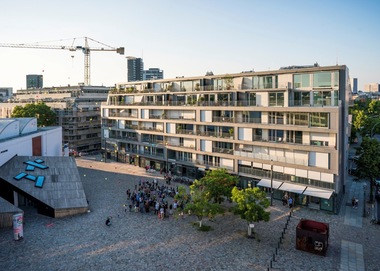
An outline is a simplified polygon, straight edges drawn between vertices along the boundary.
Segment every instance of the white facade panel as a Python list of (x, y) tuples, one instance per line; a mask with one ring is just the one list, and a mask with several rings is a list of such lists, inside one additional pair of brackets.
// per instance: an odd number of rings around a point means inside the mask
[(303, 177), (306, 178), (308, 177), (308, 173), (307, 170), (300, 169), (296, 169), (296, 173), (295, 175), (299, 177)]
[(201, 110), (201, 122), (212, 122), (212, 111), (205, 111)]
[(280, 166), (278, 166), (274, 165), (273, 167), (273, 171), (283, 173), (284, 171), (284, 167)]
[(149, 119), (149, 109), (142, 109), (141, 112), (141, 118), (144, 119)]
[(284, 173), (287, 174), (291, 175), (295, 175), (295, 168), (284, 167)]
[(221, 167), (224, 167), (233, 168), (233, 161), (232, 159), (228, 159), (222, 158), (220, 159)]
[(320, 172), (312, 171), (308, 171), (308, 178), (310, 179), (317, 180), (321, 180), (320, 177), (321, 179), (321, 174)]
[(262, 163), (252, 162), (252, 166), (256, 168), (262, 168), (263, 166), (263, 164)]
[(334, 183), (334, 175), (329, 173), (321, 173), (321, 181), (332, 183)]
[(212, 141), (206, 140), (205, 141), (205, 150), (203, 151), (212, 152)]
[(251, 166), (251, 162), (250, 161), (238, 160), (238, 163), (241, 165)]
[(325, 168), (329, 168), (329, 154), (327, 153), (309, 152), (309, 165), (312, 166), (320, 167)]

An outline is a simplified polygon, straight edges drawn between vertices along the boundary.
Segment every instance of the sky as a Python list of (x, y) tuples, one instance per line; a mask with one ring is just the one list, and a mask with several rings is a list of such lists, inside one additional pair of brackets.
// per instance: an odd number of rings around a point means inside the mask
[[(220, 75), (250, 70), (259, 71), (277, 70), (281, 67), (295, 65), (311, 65), (317, 62), (320, 66), (347, 65), (351, 78), (358, 78), (359, 91), (368, 83), (380, 83), (380, 0), (374, 0), (233, 0), (193, 0), (189, 1), (167, 0), (156, 1), (150, 0), (85, 0), (79, 1), (31, 0), (3, 0), (0, 5), (2, 13), (0, 20), (0, 87), (13, 87), (13, 91), (26, 88), (26, 74), (42, 74), (44, 78), (44, 87), (75, 85), (84, 82), (84, 55), (80, 50), (74, 51), (54, 49), (5, 48), (2, 44), (37, 44), (43, 46), (58, 45), (73, 46), (85, 46), (84, 36), (115, 48), (125, 46), (125, 55), (120, 55), (115, 52), (91, 52), (91, 85), (113, 86), (117, 83), (127, 82), (127, 56), (143, 57), (144, 69), (159, 68), (164, 71), (164, 78), (174, 78), (178, 76), (204, 76), (208, 70)], [(105, 46), (89, 40), (89, 47), (103, 47)]]

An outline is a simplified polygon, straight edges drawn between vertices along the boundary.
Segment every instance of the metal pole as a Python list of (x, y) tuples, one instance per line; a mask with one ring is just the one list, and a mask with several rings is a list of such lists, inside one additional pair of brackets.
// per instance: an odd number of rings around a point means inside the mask
[(168, 144), (166, 142), (166, 174), (168, 174), (168, 147), (167, 149)]
[(271, 160), (271, 184), (270, 195), (271, 193), (270, 198), (270, 205), (273, 206), (273, 160)]

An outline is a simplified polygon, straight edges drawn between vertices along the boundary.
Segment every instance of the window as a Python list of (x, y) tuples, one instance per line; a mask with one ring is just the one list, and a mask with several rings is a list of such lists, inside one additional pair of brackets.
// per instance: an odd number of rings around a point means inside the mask
[(284, 124), (284, 113), (280, 112), (269, 112), (269, 123), (272, 124)]
[(310, 92), (305, 92), (295, 91), (294, 94), (294, 105), (297, 106), (309, 106), (310, 104)]
[(270, 92), (269, 95), (269, 106), (284, 106), (284, 93), (276, 92)]
[(287, 118), (287, 124), (292, 125), (304, 126), (308, 126), (309, 125), (308, 118), (308, 113), (288, 113)]
[(318, 73), (314, 73), (314, 78), (313, 87), (317, 87), (315, 88), (322, 87), (331, 87), (332, 85), (332, 76), (331, 72), (316, 72)]
[(318, 105), (331, 106), (331, 91), (314, 91), (313, 94), (314, 105)]
[(295, 88), (310, 87), (310, 74), (295, 74), (294, 77), (294, 86)]
[(310, 126), (313, 127), (328, 127), (329, 125), (329, 114), (327, 113), (311, 113), (310, 116)]
[(252, 106), (256, 106), (256, 93), (249, 93), (248, 99), (249, 99), (248, 103), (249, 101), (248, 105)]

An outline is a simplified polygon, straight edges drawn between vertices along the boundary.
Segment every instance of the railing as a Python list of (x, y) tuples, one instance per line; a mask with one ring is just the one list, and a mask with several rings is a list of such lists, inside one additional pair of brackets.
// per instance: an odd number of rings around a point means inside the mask
[(194, 162), (198, 165), (202, 165), (206, 166), (222, 168), (226, 168), (227, 170), (231, 170), (232, 172), (233, 168), (234, 167), (228, 166), (222, 166), (220, 163), (207, 161), (201, 160), (197, 160)]
[(308, 159), (296, 159), (287, 157), (279, 156), (272, 156), (264, 154), (260, 154), (256, 153), (241, 151), (234, 151), (234, 155), (237, 156), (251, 158), (265, 160), (270, 161), (272, 160), (278, 162), (293, 164), (308, 166)]
[(252, 106), (260, 106), (254, 101), (245, 100), (233, 101), (199, 101), (199, 100), (193, 103), (189, 103), (184, 101), (153, 101), (137, 102), (121, 103), (110, 100), (108, 104), (109, 105), (115, 105), (136, 106), (235, 106), (239, 107)]
[(223, 148), (213, 147), (212, 150), (214, 152), (228, 154), (232, 154), (230, 155), (234, 154), (234, 153), (233, 149)]
[(185, 145), (182, 143), (175, 144), (171, 143), (167, 144), (170, 146), (177, 147), (186, 148), (195, 150), (195, 146), (193, 145)]
[(184, 134), (195, 135), (195, 134), (193, 130), (181, 129), (177, 129), (177, 134)]

